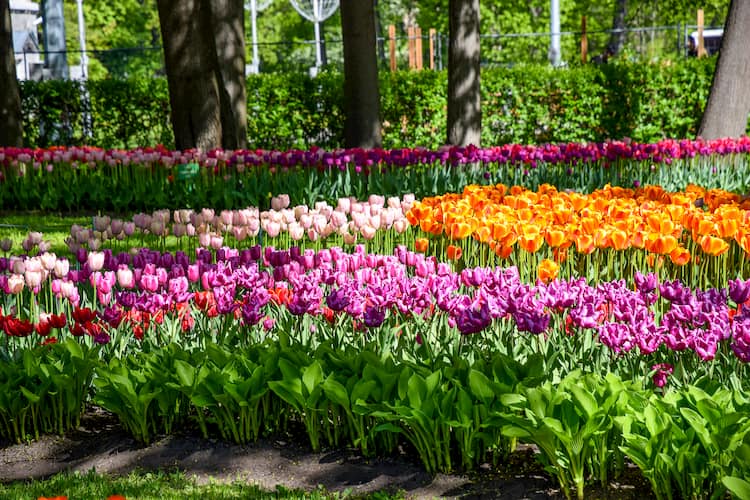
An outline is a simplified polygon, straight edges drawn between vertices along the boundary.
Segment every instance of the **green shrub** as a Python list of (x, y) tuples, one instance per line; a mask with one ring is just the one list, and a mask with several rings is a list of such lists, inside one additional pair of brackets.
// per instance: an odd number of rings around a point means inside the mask
[[(639, 142), (654, 142), (664, 138), (694, 137), (709, 91), (716, 59), (685, 59), (677, 62), (639, 63), (620, 60), (610, 64), (581, 66), (559, 69), (538, 65), (482, 69), (483, 146), (510, 143), (577, 142), (629, 138)], [(166, 79), (92, 80), (83, 87), (72, 81), (22, 82), (25, 144), (30, 147), (89, 144), (105, 148), (129, 148), (162, 144), (172, 148), (174, 144), (169, 117), (169, 98)], [(325, 71), (313, 80), (301, 73), (251, 75), (248, 79), (248, 148), (279, 149), (342, 148), (344, 130), (343, 75)], [(445, 142), (447, 71), (403, 71), (394, 73), (380, 72), (380, 90), (384, 148), (419, 147), (437, 148)], [(84, 132), (85, 100), (81, 97), (84, 90), (89, 92), (90, 138)]]

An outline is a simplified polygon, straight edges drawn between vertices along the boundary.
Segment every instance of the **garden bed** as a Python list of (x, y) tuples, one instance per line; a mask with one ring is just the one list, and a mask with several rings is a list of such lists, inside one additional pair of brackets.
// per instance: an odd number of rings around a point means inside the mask
[[(354, 449), (328, 449), (315, 454), (304, 443), (305, 436), (289, 434), (262, 439), (251, 445), (242, 446), (214, 439), (203, 439), (195, 429), (189, 427), (171, 435), (162, 437), (149, 446), (140, 445), (120, 427), (114, 416), (93, 406), (85, 413), (79, 428), (62, 436), (47, 435), (34, 442), (19, 444), (0, 443), (0, 483), (44, 479), (63, 472), (87, 472), (94, 470), (100, 474), (120, 476), (133, 472), (180, 471), (200, 484), (212, 481), (242, 481), (258, 485), (265, 490), (274, 490), (278, 486), (296, 490), (313, 491), (322, 487), (329, 492), (359, 496), (378, 492), (411, 498), (550, 499), (564, 498), (553, 478), (549, 477), (534, 458), (535, 447), (522, 446), (510, 456), (507, 463), (493, 468), (487, 465), (468, 474), (428, 474), (419, 462), (419, 457), (405, 446), (397, 456), (365, 458)], [(613, 480), (608, 495), (594, 487), (587, 490), (588, 498), (606, 498), (617, 500), (650, 498), (648, 482), (632, 466), (619, 478)]]

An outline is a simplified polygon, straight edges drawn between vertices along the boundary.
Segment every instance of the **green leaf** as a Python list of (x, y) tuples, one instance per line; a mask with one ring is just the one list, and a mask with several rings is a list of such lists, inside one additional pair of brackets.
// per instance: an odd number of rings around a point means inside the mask
[(568, 389), (572, 392), (574, 399), (578, 404), (578, 406), (584, 410), (587, 418), (590, 418), (598, 409), (597, 401), (588, 391), (579, 385), (573, 384)]
[(350, 409), (350, 405), (349, 396), (344, 385), (332, 378), (334, 375), (329, 375), (323, 383), (323, 389), (327, 398), (334, 403), (348, 410)]
[(750, 482), (740, 478), (731, 476), (727, 476), (721, 480), (725, 487), (735, 496), (740, 500), (750, 500)]
[(302, 380), (308, 392), (311, 393), (322, 383), (324, 378), (322, 368), (320, 362), (316, 360), (310, 365), (303, 369)]
[(185, 388), (192, 388), (194, 384), (196, 368), (192, 366), (188, 363), (184, 361), (178, 359), (174, 361), (174, 368), (180, 383)]
[(491, 386), (491, 382), (485, 374), (477, 370), (471, 369), (468, 376), (469, 386), (472, 394), (483, 401), (487, 405), (495, 398), (495, 394)]

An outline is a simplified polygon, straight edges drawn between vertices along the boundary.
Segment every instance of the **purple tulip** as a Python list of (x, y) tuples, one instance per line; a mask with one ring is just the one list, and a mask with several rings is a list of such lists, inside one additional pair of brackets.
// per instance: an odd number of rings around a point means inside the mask
[(385, 318), (385, 310), (379, 307), (367, 306), (364, 311), (363, 320), (366, 326), (372, 328), (380, 326), (383, 322)]
[(456, 319), (457, 326), (462, 335), (467, 335), (477, 333), (488, 327), (491, 323), (491, 318), (487, 304), (482, 304), (478, 309), (474, 306), (465, 308), (461, 310)]
[(329, 308), (335, 311), (341, 311), (345, 309), (350, 303), (350, 299), (348, 294), (346, 290), (339, 288), (330, 293), (326, 298), (326, 303)]
[(745, 281), (737, 279), (738, 280), (729, 280), (729, 297), (737, 304), (744, 304), (750, 297), (750, 280), (745, 280)]

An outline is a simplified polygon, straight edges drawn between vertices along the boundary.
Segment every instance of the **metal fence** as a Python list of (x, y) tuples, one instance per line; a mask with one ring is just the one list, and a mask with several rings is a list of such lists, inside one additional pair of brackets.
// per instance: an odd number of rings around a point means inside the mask
[[(504, 66), (508, 67), (525, 63), (545, 63), (548, 59), (548, 49), (551, 36), (549, 32), (533, 33), (486, 33), (480, 35), (483, 67)], [(628, 28), (620, 31), (624, 35), (623, 57), (642, 60), (682, 58), (688, 55), (687, 37), (698, 28), (694, 25), (679, 24), (670, 26)], [(91, 77), (104, 76), (123, 78), (138, 76), (164, 76), (162, 47), (145, 47), (86, 51), (93, 70), (88, 70)], [(315, 66), (315, 40), (296, 41), (259, 42), (260, 72), (280, 72), (295, 68), (305, 71)], [(448, 35), (441, 33), (421, 35), (421, 68), (443, 70), (447, 65)], [(38, 79), (50, 78), (43, 65), (48, 51), (25, 51), (16, 53), (18, 79)], [(582, 31), (565, 31), (560, 33), (562, 57), (564, 65), (580, 62)], [(595, 60), (604, 53), (614, 30), (587, 31), (588, 59)], [(343, 50), (341, 38), (323, 38), (324, 65), (339, 69), (343, 68)], [(395, 37), (397, 69), (410, 68), (408, 54), (410, 37), (399, 35)], [(389, 38), (377, 37), (377, 51), (380, 67), (386, 70), (391, 67)], [(72, 50), (66, 52), (72, 79), (80, 76), (81, 51)], [(248, 40), (248, 53), (252, 50)]]

